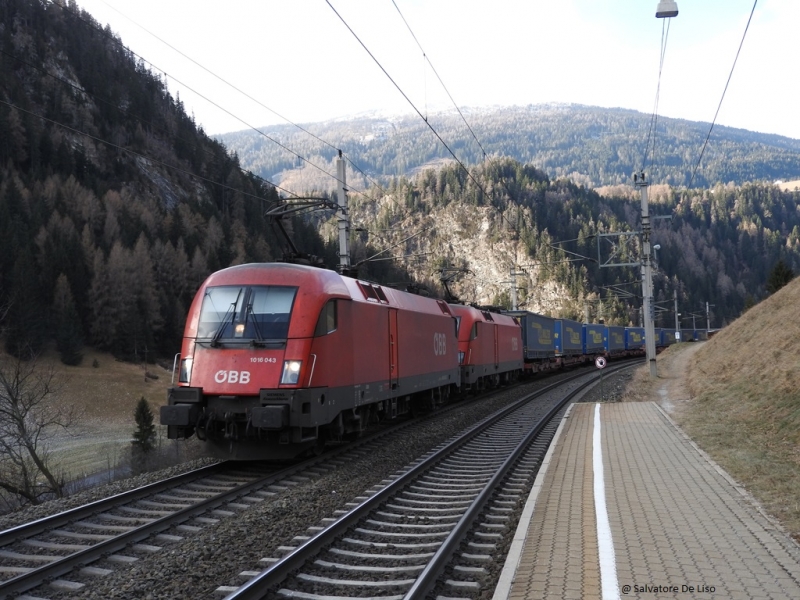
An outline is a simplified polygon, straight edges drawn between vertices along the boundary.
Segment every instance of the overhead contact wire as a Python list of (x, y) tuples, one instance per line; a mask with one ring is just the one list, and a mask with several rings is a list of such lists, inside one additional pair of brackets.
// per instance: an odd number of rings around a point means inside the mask
[(392, 2), (400, 16), (423, 55), (424, 60), (428, 63), (439, 82), (445, 91), (473, 137), (483, 153), (484, 161), (488, 155), (454, 99), (433, 65), (424, 49), (422, 47), (416, 36), (394, 0)]
[(349, 25), (328, 0), (325, 1), (333, 11), (378, 66), (418, 115), (427, 125), (437, 138), (480, 190), (486, 195), (485, 190), (456, 155), (426, 118), (420, 111), (372, 53)]

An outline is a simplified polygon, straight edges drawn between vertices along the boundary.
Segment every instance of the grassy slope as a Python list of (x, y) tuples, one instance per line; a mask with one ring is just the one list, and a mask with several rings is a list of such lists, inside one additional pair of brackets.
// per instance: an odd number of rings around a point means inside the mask
[(754, 307), (699, 349), (688, 371), (688, 381), (692, 399), (679, 417), (679, 422), (689, 435), (757, 498), (765, 508), (785, 525), (796, 539), (800, 539), (800, 356), (800, 277), (781, 290)]
[[(42, 367), (53, 366), (61, 386), (56, 400), (75, 407), (80, 417), (68, 431), (59, 431), (50, 443), (54, 458), (69, 479), (111, 468), (128, 456), (132, 435), (135, 430), (134, 411), (137, 402), (142, 395), (147, 399), (158, 424), (159, 407), (166, 402), (166, 390), (170, 385), (171, 373), (155, 365), (148, 365), (148, 373), (157, 375), (159, 379), (145, 379), (143, 366), (115, 361), (112, 356), (87, 350), (81, 366), (69, 367), (60, 363), (57, 353), (53, 351), (45, 352), (39, 360)], [(0, 355), (0, 360), (8, 360), (8, 355)], [(98, 361), (99, 367), (93, 367), (94, 359)]]

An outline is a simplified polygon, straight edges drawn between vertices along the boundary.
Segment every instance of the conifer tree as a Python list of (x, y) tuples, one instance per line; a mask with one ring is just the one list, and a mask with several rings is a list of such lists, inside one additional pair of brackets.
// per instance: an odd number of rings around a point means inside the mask
[(767, 281), (767, 291), (772, 294), (776, 292), (787, 284), (793, 279), (795, 275), (792, 269), (780, 258), (778, 261), (770, 272)]
[(54, 312), (56, 320), (56, 342), (62, 363), (72, 366), (78, 365), (82, 362), (83, 356), (82, 350), (83, 344), (83, 339), (80, 320), (76, 308), (67, 277), (63, 273), (57, 278), (54, 304)]
[(133, 439), (132, 443), (133, 449), (133, 464), (135, 472), (141, 472), (145, 469), (148, 455), (153, 449), (155, 445), (156, 435), (156, 429), (154, 423), (154, 416), (146, 399), (142, 396), (138, 402), (135, 409), (134, 416), (135, 422), (137, 427), (133, 435)]

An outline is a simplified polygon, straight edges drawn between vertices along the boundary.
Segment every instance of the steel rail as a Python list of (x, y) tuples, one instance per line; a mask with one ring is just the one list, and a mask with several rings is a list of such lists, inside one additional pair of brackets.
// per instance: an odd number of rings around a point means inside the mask
[[(362, 439), (356, 444), (350, 444), (247, 483), (148, 523), (83, 550), (0, 583), (0, 598), (24, 592), (37, 587), (47, 580), (64, 575), (77, 567), (84, 566), (132, 544), (226, 503), (237, 497), (244, 495), (308, 469), (384, 437), (398, 432), (419, 422), (417, 418), (383, 431), (378, 431)], [(0, 532), (0, 548), (45, 532), (137, 500), (222, 472), (237, 461), (224, 461), (134, 489)]]
[[(452, 441), (404, 473), (385, 487), (317, 533), (235, 591), (226, 596), (223, 600), (257, 600), (262, 598), (271, 590), (330, 544), (331, 540), (343, 534), (374, 509), (401, 490), (409, 483), (423, 474), (437, 463), (474, 439), (486, 429), (527, 403), (569, 382), (582, 377), (587, 377), (587, 373), (581, 373), (574, 376), (549, 385), (541, 389), (526, 395), (470, 428), (463, 435)], [(596, 377), (574, 391), (559, 403), (558, 411), (575, 394), (590, 384), (595, 383)], [(438, 554), (434, 556), (438, 564), (445, 559)], [(481, 493), (482, 506), (488, 496)], [(624, 368), (630, 365), (621, 365), (611, 372)], [(541, 420), (546, 423), (552, 417)], [(426, 581), (432, 576), (427, 573)], [(453, 548), (458, 544), (454, 541)]]
[(452, 557), (480, 514), (503, 480), (513, 468), (522, 454), (526, 451), (542, 431), (567, 403), (586, 388), (596, 383), (595, 378), (582, 384), (570, 392), (543, 416), (511, 453), (480, 492), (404, 596), (404, 600), (415, 600), (424, 597), (435, 584), (437, 579)]
[[(46, 581), (64, 575), (77, 567), (84, 566), (115, 552), (129, 545), (140, 541), (224, 504), (306, 469), (323, 460), (323, 456), (316, 459), (289, 467), (233, 488), (213, 497), (201, 501), (114, 537), (21, 575), (0, 583), (0, 598), (24, 592), (34, 588)], [(61, 525), (67, 524), (90, 507), (94, 508), (93, 514), (98, 512), (97, 506), (103, 506), (106, 510), (139, 498), (126, 492), (52, 517)], [(147, 495), (141, 490), (147, 490), (149, 494), (161, 487), (175, 487), (174, 478), (130, 491)], [(221, 471), (225, 465), (230, 466), (230, 462), (211, 465)], [(46, 518), (31, 524), (37, 526), (51, 518)], [(8, 531), (24, 530), (25, 526)], [(51, 526), (40, 528), (46, 532)]]
[(13, 543), (22, 539), (37, 535), (46, 531), (115, 507), (122, 504), (138, 500), (151, 495), (156, 494), (176, 486), (192, 482), (196, 479), (208, 476), (226, 468), (227, 462), (222, 462), (203, 467), (163, 480), (124, 492), (27, 523), (0, 532), (0, 548)]

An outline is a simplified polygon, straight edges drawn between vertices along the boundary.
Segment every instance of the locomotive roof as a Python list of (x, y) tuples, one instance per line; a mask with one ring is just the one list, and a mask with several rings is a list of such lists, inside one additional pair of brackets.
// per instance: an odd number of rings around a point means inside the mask
[(230, 267), (214, 273), (207, 278), (204, 286), (237, 285), (281, 285), (299, 287), (301, 297), (323, 297), (348, 299), (359, 302), (376, 303), (412, 311), (445, 314), (450, 315), (449, 306), (442, 301), (343, 276), (334, 271), (303, 265), (284, 263), (250, 263)]
[(458, 305), (450, 304), (450, 309), (455, 314), (463, 317), (467, 316), (475, 321), (493, 322), (504, 325), (516, 325), (512, 316), (505, 314), (481, 310), (474, 307), (463, 305)]

